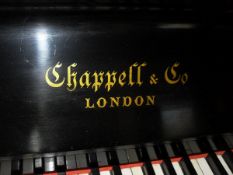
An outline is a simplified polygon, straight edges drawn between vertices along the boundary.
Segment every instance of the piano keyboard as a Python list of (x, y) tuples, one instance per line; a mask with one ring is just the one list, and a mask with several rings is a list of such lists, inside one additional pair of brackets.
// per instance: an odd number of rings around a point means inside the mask
[(227, 135), (196, 139), (187, 139), (177, 142), (168, 142), (161, 144), (147, 144), (138, 146), (124, 146), (113, 149), (101, 149), (94, 151), (75, 151), (63, 153), (50, 154), (31, 156), (24, 156), (20, 158), (0, 158), (0, 175), (29, 175), (33, 174), (44, 175), (171, 175), (175, 174), (180, 175), (215, 175), (213, 174), (229, 175), (233, 175), (233, 137), (232, 133)]

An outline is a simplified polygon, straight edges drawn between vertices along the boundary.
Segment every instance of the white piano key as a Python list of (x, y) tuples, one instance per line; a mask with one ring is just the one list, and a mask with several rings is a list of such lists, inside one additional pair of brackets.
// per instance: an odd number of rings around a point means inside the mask
[(144, 175), (141, 167), (132, 167), (131, 170), (132, 170), (132, 174), (135, 175)]
[(180, 166), (179, 162), (172, 162), (172, 164), (174, 168), (177, 175), (184, 175), (184, 174)]
[(160, 164), (152, 164), (152, 166), (156, 175), (164, 175), (162, 168)]
[(87, 173), (83, 173), (81, 174), (77, 174), (80, 175), (91, 175)]
[(123, 168), (122, 170), (121, 168), (122, 175), (133, 175), (131, 169), (129, 168)]
[(199, 158), (197, 159), (196, 159), (199, 165), (202, 170), (203, 174), (214, 175), (214, 174), (211, 169), (205, 158)]
[(201, 168), (200, 167), (197, 161), (195, 160), (197, 159), (191, 159), (191, 162), (195, 170), (198, 175), (204, 175)]
[(109, 171), (100, 171), (100, 175), (111, 175), (111, 172)]
[(233, 173), (232, 172), (223, 158), (222, 155), (217, 155), (218, 158), (221, 163), (226, 171), (228, 175), (233, 175)]

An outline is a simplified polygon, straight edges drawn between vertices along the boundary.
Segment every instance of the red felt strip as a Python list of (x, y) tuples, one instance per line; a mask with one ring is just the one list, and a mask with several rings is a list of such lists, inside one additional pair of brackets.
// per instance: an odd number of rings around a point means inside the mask
[(112, 169), (112, 166), (106, 166), (108, 167), (103, 167), (99, 168), (99, 171), (112, 171), (113, 167)]
[(206, 153), (202, 153), (204, 154), (197, 154), (189, 155), (189, 158), (192, 159), (205, 158), (209, 155)]
[(159, 164), (163, 163), (163, 160), (155, 160), (150, 163), (154, 164)]
[(55, 172), (53, 173), (45, 173), (42, 175), (59, 175)]
[(216, 151), (214, 152), (218, 155), (222, 155), (226, 152), (224, 151)]
[(140, 167), (143, 166), (143, 163), (141, 162), (137, 163), (128, 164), (120, 165), (120, 167), (121, 169), (126, 168)]
[(180, 162), (182, 159), (182, 157), (173, 157), (172, 159), (171, 157), (171, 162)]
[(67, 170), (66, 175), (75, 175), (84, 174), (88, 174), (92, 171), (89, 169), (84, 169), (80, 170), (76, 170), (68, 171)]

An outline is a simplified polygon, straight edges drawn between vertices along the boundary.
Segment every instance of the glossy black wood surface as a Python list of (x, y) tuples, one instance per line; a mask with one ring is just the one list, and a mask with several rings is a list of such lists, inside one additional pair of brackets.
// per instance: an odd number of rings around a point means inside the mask
[[(44, 14), (2, 14), (0, 20), (0, 104), (1, 108), (0, 121), (0, 156), (15, 155), (30, 153), (65, 151), (130, 144), (135, 144), (156, 141), (171, 140), (232, 131), (232, 102), (233, 98), (232, 91), (233, 87), (232, 80), (233, 71), (232, 66), (233, 51), (232, 47), (233, 37), (232, 16), (217, 17), (215, 22), (210, 16), (202, 18), (200, 14), (194, 14), (187, 12), (180, 14), (166, 13), (162, 14), (138, 12), (137, 14), (122, 14), (118, 13), (112, 14), (62, 14), (56, 12), (50, 15)], [(148, 62), (148, 70), (163, 70), (166, 66), (178, 61), (184, 64), (190, 78), (186, 86), (168, 86), (162, 83), (156, 88), (145, 87), (141, 88), (126, 88), (119, 91), (117, 87), (110, 92), (103, 90), (96, 93), (86, 89), (78, 89), (74, 92), (67, 92), (65, 88), (55, 89), (48, 87), (44, 80), (44, 74), (48, 67), (54, 65), (59, 61), (67, 65), (78, 62), (80, 72), (87, 70), (123, 70), (135, 62)], [(87, 96), (95, 97), (108, 95), (117, 96), (130, 95), (134, 96), (141, 94), (155, 94), (159, 97), (154, 107), (139, 107), (88, 110), (84, 109), (83, 98)], [(42, 41), (37, 38), (41, 31), (46, 34), (46, 39)]]

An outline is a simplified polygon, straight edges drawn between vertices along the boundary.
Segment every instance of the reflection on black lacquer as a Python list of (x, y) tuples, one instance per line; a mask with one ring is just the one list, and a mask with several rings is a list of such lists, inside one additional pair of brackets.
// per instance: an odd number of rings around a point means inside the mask
[(232, 114), (231, 110), (233, 86), (230, 82), (233, 69), (228, 69), (233, 52), (227, 41), (232, 41), (232, 28), (222, 23), (223, 27), (209, 26), (203, 26), (190, 23), (168, 22), (162, 24), (155, 20), (141, 20), (136, 21), (119, 20), (108, 22), (104, 20), (79, 22), (78, 15), (52, 17), (31, 17), (26, 19), (22, 16), (19, 21), (9, 22), (2, 22), (0, 28), (0, 53), (1, 57), (0, 72), (0, 103), (1, 107), (0, 126), (0, 155), (7, 155), (29, 153), (64, 151), (150, 142), (174, 139), (232, 131)]

